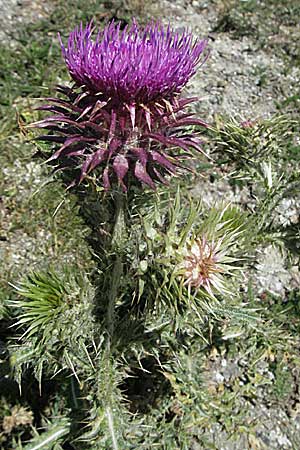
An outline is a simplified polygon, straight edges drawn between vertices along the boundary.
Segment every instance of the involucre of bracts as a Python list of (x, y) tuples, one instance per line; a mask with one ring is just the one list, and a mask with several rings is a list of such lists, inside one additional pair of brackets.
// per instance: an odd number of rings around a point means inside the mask
[(66, 98), (47, 98), (49, 104), (38, 108), (55, 114), (30, 126), (49, 130), (49, 134), (40, 137), (38, 139), (55, 143), (58, 147), (48, 161), (58, 161), (58, 170), (71, 166), (80, 167), (77, 178), (74, 182), (80, 182), (96, 169), (105, 190), (111, 189), (112, 184), (117, 183), (126, 191), (129, 183), (134, 180), (154, 188), (156, 183), (166, 183), (165, 176), (175, 174), (185, 161), (191, 159), (195, 152), (203, 152), (198, 134), (191, 130), (189, 126), (206, 126), (205, 122), (196, 118), (184, 109), (196, 98), (182, 99), (179, 94), (204, 57), (205, 41), (194, 40), (193, 36), (187, 32), (177, 33), (168, 26), (165, 30), (162, 25), (151, 23), (142, 30), (134, 20), (132, 25), (121, 32), (119, 24), (111, 23), (93, 39), (93, 27), (90, 23), (84, 28), (80, 26), (71, 33), (66, 48), (62, 45), (62, 50), (69, 72), (75, 83), (73, 87), (58, 86), (58, 92)]

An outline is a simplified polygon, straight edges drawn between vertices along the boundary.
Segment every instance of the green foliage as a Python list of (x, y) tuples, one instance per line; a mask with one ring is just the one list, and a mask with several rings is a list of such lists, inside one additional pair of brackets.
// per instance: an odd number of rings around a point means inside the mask
[(268, 119), (258, 119), (254, 121), (239, 122), (235, 119), (226, 119), (218, 117), (215, 126), (210, 129), (212, 139), (213, 151), (218, 165), (227, 172), (229, 181), (233, 187), (246, 187), (249, 191), (249, 203), (254, 200), (252, 208), (254, 214), (250, 218), (252, 230), (252, 235), (260, 239), (277, 239), (284, 234), (274, 233), (274, 212), (284, 198), (290, 198), (298, 193), (300, 182), (297, 160), (294, 156), (293, 143), (296, 121), (289, 115), (276, 115)]
[(284, 402), (288, 400), (292, 394), (293, 388), (293, 378), (287, 366), (283, 363), (276, 362), (278, 363), (275, 365), (274, 376), (275, 382), (272, 391), (275, 400)]
[(8, 311), (6, 299), (7, 297), (7, 291), (3, 290), (4, 291), (0, 291), (0, 321), (8, 316)]
[(233, 163), (237, 171), (244, 169), (249, 171), (253, 168), (257, 168), (260, 163), (275, 159), (277, 161), (286, 156), (286, 144), (291, 138), (295, 121), (287, 116), (274, 116), (270, 119), (258, 119), (251, 121), (239, 121), (233, 118), (225, 121), (220, 117), (216, 117), (216, 125), (212, 128), (213, 138), (213, 142), (215, 142), (217, 154), (221, 155), (224, 163)]
[(62, 309), (67, 307), (72, 302), (72, 298), (76, 300), (76, 293), (72, 291), (70, 286), (66, 287), (52, 272), (44, 274), (31, 273), (19, 286), (15, 287), (19, 295), (27, 299), (24, 301), (12, 301), (9, 306), (22, 308), (22, 314), (15, 326), (29, 324), (23, 337), (27, 336), (28, 338), (42, 330), (45, 339), (48, 333), (47, 326), (51, 323), (55, 322), (57, 316), (62, 313)]
[(60, 420), (56, 419), (55, 421), (57, 425), (53, 424), (49, 424), (46, 431), (42, 433), (37, 433), (36, 431), (36, 436), (27, 444), (23, 447), (19, 447), (20, 449), (27, 450), (37, 450), (41, 449), (54, 450), (60, 450), (64, 447), (59, 446), (62, 441), (62, 438), (68, 434), (70, 426), (70, 424), (66, 418), (60, 418)]
[[(10, 305), (18, 310), (16, 326), (21, 327), (22, 338), (25, 345), (20, 347), (16, 345), (16, 350), (11, 349), (11, 364), (15, 369), (17, 381), (21, 383), (21, 366), (34, 366), (35, 375), (41, 386), (43, 371), (52, 375), (64, 370), (68, 370), (74, 373), (78, 381), (76, 354), (75, 350), (79, 347), (86, 358), (86, 340), (93, 331), (92, 300), (94, 293), (87, 280), (68, 269), (61, 279), (54, 272), (42, 273), (34, 273), (28, 276), (17, 288), (18, 293), (26, 299), (11, 301)], [(83, 330), (83, 325), (85, 330), (89, 330), (87, 336)]]
[[(142, 218), (144, 225), (144, 242), (139, 250), (141, 260), (138, 267), (139, 279), (139, 288), (136, 299), (141, 300), (143, 287), (148, 286), (145, 296), (149, 302), (154, 293), (158, 302), (165, 299), (167, 305), (177, 311), (191, 303), (200, 302), (207, 311), (212, 311), (209, 303), (214, 304), (215, 298), (202, 288), (193, 292), (185, 286), (182, 265), (196, 239), (205, 237), (208, 242), (219, 243), (222, 256), (220, 267), (229, 279), (238, 267), (236, 263), (241, 257), (239, 242), (243, 240), (246, 224), (246, 215), (234, 207), (221, 205), (210, 209), (204, 208), (202, 204), (191, 201), (183, 208), (183, 202), (178, 191), (173, 205), (168, 208), (164, 215), (159, 214), (159, 205)], [(234, 287), (230, 288), (222, 285), (220, 296), (233, 294)], [(169, 198), (168, 204), (172, 205)]]

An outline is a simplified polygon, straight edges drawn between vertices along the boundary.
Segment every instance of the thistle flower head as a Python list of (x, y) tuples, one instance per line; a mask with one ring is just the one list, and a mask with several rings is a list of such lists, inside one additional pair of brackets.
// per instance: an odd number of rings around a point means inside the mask
[(151, 23), (143, 29), (135, 22), (121, 32), (119, 24), (111, 23), (93, 36), (93, 26), (89, 23), (84, 29), (82, 25), (71, 33), (66, 48), (62, 43), (62, 50), (69, 72), (76, 84), (71, 88), (59, 86), (58, 91), (68, 98), (49, 98), (50, 104), (39, 109), (54, 112), (54, 115), (32, 125), (50, 130), (50, 134), (38, 138), (60, 144), (49, 160), (56, 160), (59, 164), (58, 168), (64, 168), (74, 164), (80, 168), (76, 182), (80, 182), (95, 170), (106, 191), (116, 182), (126, 191), (128, 184), (134, 180), (154, 188), (156, 183), (165, 183), (165, 176), (175, 174), (183, 160), (189, 159), (195, 151), (202, 152), (201, 142), (197, 134), (185, 128), (191, 125), (207, 126), (204, 122), (183, 110), (195, 99), (183, 99), (179, 97), (181, 90), (193, 74), (202, 58), (206, 41), (195, 40), (191, 34), (186, 32), (179, 34), (168, 26), (165, 30), (162, 25)]
[(186, 249), (186, 255), (182, 265), (184, 270), (183, 275), (185, 279), (185, 283), (188, 287), (198, 289), (202, 287), (211, 295), (213, 295), (213, 290), (221, 292), (224, 290), (224, 282), (222, 275), (226, 270), (222, 263), (224, 253), (221, 249), (222, 240), (214, 241), (208, 241), (204, 235), (200, 238), (196, 238), (192, 244)]
[[(222, 203), (211, 208), (207, 209), (203, 203), (191, 198), (187, 205), (186, 198), (182, 198), (179, 188), (176, 195), (172, 194), (166, 198), (161, 197), (153, 208), (146, 208), (143, 212), (144, 231), (143, 240), (143, 252), (137, 272), (137, 290), (136, 297), (138, 301), (143, 294), (145, 284), (150, 283), (147, 293), (153, 302), (166, 303), (177, 310), (183, 305), (198, 304), (203, 301), (214, 299), (218, 296), (225, 297), (233, 297), (239, 289), (239, 283), (242, 273), (242, 247), (245, 240), (249, 222), (247, 214), (232, 205)], [(143, 280), (140, 293), (140, 276)]]
[[(191, 204), (191, 209), (185, 226), (181, 224), (182, 229), (176, 240), (176, 234), (173, 239), (169, 236), (173, 248), (177, 247), (176, 252), (176, 265), (174, 273), (175, 277), (181, 279), (181, 281), (187, 288), (189, 292), (206, 291), (212, 298), (217, 294), (232, 294), (231, 287), (231, 283), (237, 276), (241, 268), (236, 264), (242, 260), (239, 255), (239, 248), (240, 244), (244, 238), (245, 228), (245, 219), (241, 211), (229, 204), (221, 204), (208, 210), (204, 217), (201, 205), (194, 207)], [(193, 229), (193, 221), (202, 216), (203, 218), (200, 228)], [(175, 243), (180, 242), (179, 246)]]

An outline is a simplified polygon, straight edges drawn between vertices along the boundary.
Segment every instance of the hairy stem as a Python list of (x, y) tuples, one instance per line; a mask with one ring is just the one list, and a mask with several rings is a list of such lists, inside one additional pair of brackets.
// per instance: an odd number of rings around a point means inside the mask
[(111, 409), (108, 405), (106, 408), (106, 417), (107, 415), (108, 424), (112, 440), (113, 450), (118, 450), (118, 445), (115, 433), (114, 426), (113, 418), (112, 414)]
[(114, 316), (115, 304), (118, 294), (120, 282), (123, 272), (123, 266), (122, 259), (121, 255), (117, 255), (114, 263), (113, 270), (111, 278), (111, 286), (110, 291), (108, 295), (107, 318), (107, 326), (110, 337), (112, 337), (114, 333)]
[[(114, 197), (115, 209), (115, 215), (113, 233), (111, 243), (111, 252), (115, 254), (115, 259), (113, 265), (108, 296), (107, 313), (107, 329), (108, 333), (107, 346), (107, 361), (110, 368), (111, 360), (111, 344), (115, 328), (115, 306), (119, 291), (121, 281), (123, 274), (123, 254), (126, 243), (127, 236), (125, 219), (126, 203), (126, 196), (121, 192), (116, 192)], [(107, 398), (105, 410), (109, 429), (112, 441), (113, 450), (118, 450), (118, 444), (115, 432), (114, 423), (111, 406), (111, 380), (108, 378), (107, 391), (108, 398)], [(106, 373), (109, 374), (110, 370), (108, 369)]]
[(121, 253), (124, 248), (125, 243), (127, 235), (126, 231), (125, 214), (127, 199), (125, 194), (121, 192), (117, 191), (114, 195), (115, 210), (114, 225), (113, 233), (111, 245), (113, 251)]
[(126, 230), (125, 216), (126, 200), (126, 196), (121, 192), (116, 192), (114, 197), (115, 205), (115, 220), (111, 245), (111, 249), (115, 254), (115, 259), (112, 270), (110, 291), (108, 295), (107, 318), (107, 326), (110, 337), (114, 335), (114, 315), (115, 305), (118, 294), (120, 283), (123, 273), (123, 252), (125, 245), (127, 235)]

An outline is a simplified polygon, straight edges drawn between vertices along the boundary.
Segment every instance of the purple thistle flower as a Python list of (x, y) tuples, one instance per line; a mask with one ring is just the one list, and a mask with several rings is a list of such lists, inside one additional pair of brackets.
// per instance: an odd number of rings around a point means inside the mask
[(81, 162), (80, 174), (77, 181), (82, 181), (93, 169), (100, 168), (104, 188), (109, 189), (112, 183), (117, 181), (125, 191), (130, 180), (135, 179), (155, 189), (155, 182), (165, 182), (165, 175), (174, 174), (183, 160), (191, 157), (193, 150), (202, 152), (201, 142), (196, 134), (184, 128), (193, 125), (207, 126), (204, 122), (184, 110), (188, 104), (197, 99), (179, 99), (179, 94), (191, 76), (195, 74), (197, 66), (207, 58), (203, 54), (207, 41), (195, 40), (189, 32), (177, 33), (168, 26), (165, 30), (161, 24), (150, 23), (142, 30), (135, 21), (121, 32), (119, 24), (111, 23), (93, 37), (93, 24), (89, 24), (84, 28), (80, 26), (71, 33), (66, 48), (62, 44), (62, 50), (69, 72), (76, 84), (71, 88), (59, 86), (58, 91), (66, 96), (65, 100), (57, 98), (49, 98), (50, 105), (39, 108), (56, 114), (32, 125), (36, 127), (48, 129), (52, 133), (38, 138), (62, 144), (49, 159), (61, 162), (59, 168), (64, 168), (66, 162)]

